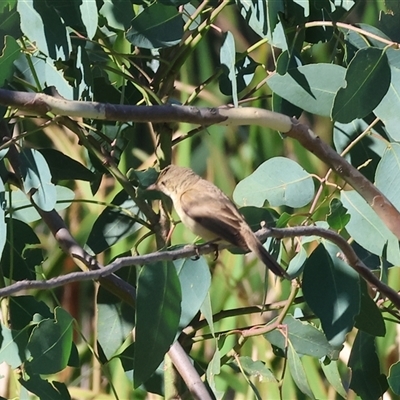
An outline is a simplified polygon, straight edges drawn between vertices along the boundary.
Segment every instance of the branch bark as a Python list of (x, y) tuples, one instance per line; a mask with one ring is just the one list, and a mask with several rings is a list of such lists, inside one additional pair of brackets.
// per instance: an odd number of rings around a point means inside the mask
[[(33, 289), (48, 289), (58, 287), (70, 282), (96, 279), (109, 276), (120, 269), (124, 267), (135, 265), (140, 265), (162, 261), (171, 261), (215, 252), (215, 246), (212, 244), (206, 244), (201, 246), (189, 245), (178, 249), (152, 253), (140, 256), (124, 257), (119, 258), (102, 268), (84, 272), (75, 272), (71, 273), (44, 281), (19, 281), (5, 288), (0, 289), (0, 297), (8, 296), (22, 290)], [(333, 231), (313, 226), (276, 229), (262, 228), (256, 233), (260, 240), (264, 240), (268, 237), (285, 238), (299, 236), (316, 236), (324, 238), (336, 244), (342, 251), (349, 265), (364, 279), (372, 286), (385, 296), (400, 310), (400, 295), (393, 289), (381, 281), (359, 258), (347, 241), (341, 236)], [(219, 248), (224, 249), (230, 246), (221, 244)]]
[(17, 108), (41, 115), (51, 112), (58, 115), (107, 120), (161, 123), (180, 122), (187, 122), (204, 126), (213, 124), (230, 125), (247, 125), (251, 124), (268, 127), (279, 131), (297, 140), (305, 148), (314, 154), (330, 167), (364, 198), (395, 236), (400, 240), (400, 213), (384, 195), (355, 168), (339, 155), (306, 126), (284, 115), (257, 108), (231, 108), (227, 107), (215, 108), (201, 108), (190, 106), (139, 106), (117, 105), (91, 102), (71, 101), (65, 99), (42, 94), (13, 91), (0, 88), (0, 104)]

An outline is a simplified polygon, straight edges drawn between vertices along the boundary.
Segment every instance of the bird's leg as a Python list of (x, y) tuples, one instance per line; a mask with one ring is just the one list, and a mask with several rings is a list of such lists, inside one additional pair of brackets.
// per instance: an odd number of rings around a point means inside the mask
[(196, 251), (197, 254), (196, 255), (194, 258), (194, 260), (198, 260), (200, 256), (199, 251), (200, 248), (204, 246), (210, 246), (214, 247), (214, 250), (215, 256), (213, 260), (214, 261), (216, 261), (219, 255), (218, 242), (221, 239), (217, 238), (212, 240), (204, 243), (198, 244), (194, 244)]

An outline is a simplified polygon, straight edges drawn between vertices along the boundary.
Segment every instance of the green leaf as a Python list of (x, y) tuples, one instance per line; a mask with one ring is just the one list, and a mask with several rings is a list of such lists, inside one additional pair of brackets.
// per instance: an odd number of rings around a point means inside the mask
[(232, 96), (234, 106), (238, 108), (238, 96), (236, 75), (235, 66), (236, 61), (235, 42), (232, 33), (228, 31), (224, 35), (223, 41), (220, 50), (220, 63), (223, 68), (224, 74), (227, 78), (230, 83), (230, 92)]
[(294, 381), (300, 390), (311, 399), (315, 399), (308, 382), (303, 365), (302, 364), (300, 358), (296, 352), (291, 342), (289, 340), (288, 347), (288, 364), (291, 375)]
[(343, 384), (340, 374), (339, 375), (338, 362), (336, 361), (330, 360), (329, 363), (325, 364), (325, 363), (321, 361), (320, 363), (322, 370), (324, 373), (330, 385), (335, 389), (337, 393), (345, 399), (347, 399), (347, 395), (345, 390)]
[(267, 199), (271, 206), (279, 206), (284, 205), (295, 208), (302, 207), (309, 203), (312, 199), (314, 195), (314, 184), (311, 176), (301, 167), (296, 162), (284, 157), (274, 157), (261, 164), (253, 173), (243, 180), (239, 182), (234, 191), (233, 196), (235, 202), (241, 206), (252, 206), (261, 207)]
[(399, 141), (400, 139), (400, 134), (398, 128), (400, 121), (400, 116), (398, 112), (400, 105), (400, 70), (397, 68), (390, 67), (391, 75), (391, 83), (387, 92), (377, 107), (375, 108), (374, 113), (378, 118), (380, 118), (385, 125), (385, 127), (389, 134), (394, 140)]
[(179, 280), (174, 265), (168, 262), (145, 265), (139, 272), (137, 294), (136, 325), (136, 333), (134, 363), (134, 388), (138, 387), (152, 375), (162, 361), (165, 354), (173, 342), (178, 329), (181, 311), (181, 292)]
[(208, 292), (203, 303), (200, 308), (201, 313), (203, 314), (208, 324), (211, 333), (215, 338), (215, 331), (213, 319), (213, 315), (211, 301), (210, 293)]
[(55, 60), (59, 58), (68, 59), (71, 49), (71, 43), (69, 35), (63, 22), (56, 10), (52, 7), (48, 7), (47, 2), (31, 0), (26, 0), (17, 2), (17, 9), (20, 15), (21, 21), (21, 29), (30, 41), (34, 42), (38, 49)]
[(95, 222), (89, 236), (87, 243), (88, 248), (95, 254), (98, 254), (112, 246), (121, 240), (131, 235), (141, 228), (142, 224), (137, 221), (137, 218), (142, 216), (139, 213), (139, 209), (136, 204), (124, 190), (120, 191), (112, 201), (112, 206), (107, 207), (100, 215)]
[(36, 374), (51, 374), (56, 373), (64, 369), (68, 364), (71, 352), (72, 345), (73, 325), (73, 318), (63, 309), (58, 307), (54, 310), (55, 320), (42, 320), (33, 330), (28, 344), (28, 348), (32, 357), (30, 361), (25, 364), (28, 369)]
[[(341, 200), (351, 216), (350, 220), (346, 227), (346, 229), (353, 239), (361, 246), (372, 253), (381, 256), (384, 247), (387, 243), (387, 260), (394, 265), (400, 265), (400, 253), (398, 240), (395, 236), (386, 226), (363, 198), (356, 191), (341, 191)], [(380, 266), (377, 264), (375, 270)]]
[(396, 395), (400, 395), (400, 361), (398, 361), (390, 367), (388, 379), (388, 383), (390, 387), (390, 388)]
[(39, 90), (45, 87), (52, 86), (56, 87), (59, 94), (63, 97), (70, 100), (76, 100), (75, 93), (78, 91), (70, 85), (65, 78), (62, 70), (58, 70), (53, 61), (47, 57), (44, 59), (30, 55), (29, 60), (25, 57), (20, 57), (14, 62), (19, 74), (23, 75), (25, 81)]
[(97, 29), (98, 23), (98, 13), (97, 6), (95, 1), (84, 1), (76, 0), (76, 4), (79, 4), (80, 15), (83, 25), (85, 26), (88, 39), (92, 39), (95, 35)]
[(0, 264), (3, 275), (13, 280), (22, 280), (27, 279), (32, 280), (36, 279), (35, 267), (39, 265), (43, 262), (43, 254), (40, 246), (41, 244), (39, 239), (30, 226), (16, 219), (9, 219), (7, 222), (7, 239)]
[[(253, 59), (248, 56), (240, 59), (234, 64), (234, 73), (236, 85), (236, 93), (239, 93), (247, 88), (251, 81), (254, 76), (256, 68), (259, 64), (254, 61)], [(234, 90), (230, 75), (228, 70), (225, 70), (221, 76), (219, 80), (219, 88), (223, 94), (229, 96), (233, 96)]]
[(360, 309), (360, 290), (358, 274), (343, 261), (335, 255), (341, 251), (334, 245), (325, 241), (325, 245), (321, 244), (316, 248), (306, 262), (303, 277), (303, 292), (305, 300), (314, 313), (320, 318), (323, 330), (330, 344), (338, 349), (343, 343), (347, 334), (354, 327), (354, 320)]
[[(344, 156), (346, 160), (354, 166), (358, 168), (362, 166), (361, 170), (364, 176), (371, 181), (374, 181), (375, 173), (378, 164), (386, 148), (386, 145), (379, 134), (376, 130), (372, 130), (373, 134), (365, 136), (359, 141), (359, 135), (367, 129), (369, 124), (363, 120), (357, 119), (347, 124), (342, 124), (338, 122), (334, 123), (333, 138), (334, 144), (336, 149), (339, 154), (343, 152), (346, 148), (348, 153)], [(350, 148), (347, 147), (351, 144)]]
[(364, 400), (378, 400), (388, 388), (388, 383), (385, 375), (380, 373), (379, 359), (376, 353), (374, 337), (362, 331), (359, 331), (356, 336), (349, 359), (348, 364), (352, 371), (350, 385), (349, 387)]
[(41, 153), (33, 149), (26, 148), (21, 151), (20, 156), (21, 167), (20, 168), (25, 193), (30, 195), (37, 206), (44, 211), (50, 211), (54, 209), (57, 200), (55, 187), (51, 182), (52, 177), (48, 166), (45, 159)]
[[(10, 192), (11, 194), (11, 202), (12, 210), (7, 210), (10, 215), (12, 211), (13, 218), (17, 219), (24, 222), (29, 223), (39, 220), (42, 218), (29, 200), (25, 193), (20, 190), (14, 190)], [(60, 186), (55, 186), (56, 192), (56, 196), (57, 202), (54, 208), (57, 211), (63, 210), (69, 207), (71, 203), (75, 196), (75, 193), (70, 189), (66, 187)]]
[(330, 354), (335, 350), (328, 342), (323, 332), (308, 323), (299, 321), (289, 314), (285, 318), (282, 323), (287, 326), (287, 337), (279, 330), (275, 330), (267, 333), (263, 336), (273, 345), (283, 350), (286, 348), (286, 340), (288, 339), (296, 352), (303, 355), (308, 355), (313, 357), (320, 358)]
[(217, 347), (210, 362), (207, 367), (206, 374), (206, 379), (208, 384), (213, 392), (216, 399), (222, 399), (222, 397), (223, 393), (222, 393), (216, 388), (215, 377), (220, 374), (221, 370), (221, 353), (218, 347)]
[(106, 19), (109, 26), (116, 29), (127, 31), (130, 26), (134, 16), (132, 4), (130, 0), (104, 0), (101, 8), (99, 12)]
[(32, 296), (25, 295), (27, 296), (12, 296), (9, 298), (10, 320), (11, 324), (14, 329), (20, 330), (25, 328), (28, 324), (34, 320), (37, 322), (43, 319), (49, 319), (53, 317), (53, 313), (52, 313), (47, 305), (42, 301), (38, 301)]
[(341, 89), (337, 92), (331, 114), (333, 120), (345, 123), (347, 123), (357, 118), (362, 118), (366, 116), (376, 108), (386, 94), (389, 88), (391, 77), (391, 72), (385, 52), (386, 51), (370, 47), (358, 51), (350, 63), (346, 73), (346, 82)]
[(1, 324), (1, 332), (0, 359), (0, 363), (5, 362), (9, 365), (14, 369), (18, 367), (29, 357), (29, 353), (26, 348), (28, 341), (28, 329), (18, 330), (12, 330), (8, 328)]
[(379, 336), (383, 337), (386, 333), (386, 327), (383, 318), (382, 314), (374, 300), (370, 297), (365, 281), (361, 280), (361, 299), (360, 312), (357, 316), (355, 322), (355, 327), (373, 336)]
[(7, 227), (5, 220), (5, 211), (7, 206), (7, 202), (5, 198), (5, 189), (4, 184), (1, 178), (0, 179), (0, 261), (6, 243)]
[(292, 104), (304, 110), (318, 115), (329, 116), (332, 108), (336, 92), (343, 86), (346, 71), (343, 67), (332, 64), (323, 64), (312, 64), (289, 69), (287, 73), (283, 75), (276, 73), (272, 75), (268, 78), (267, 83), (271, 90), (278, 95)]
[(97, 301), (97, 308), (98, 312), (97, 317), (97, 339), (107, 359), (111, 359), (112, 357), (126, 339), (134, 327), (135, 317), (133, 308), (120, 300), (119, 298), (112, 294), (107, 290), (100, 287), (98, 292)]
[(300, 247), (300, 249), (298, 253), (291, 259), (288, 267), (286, 271), (289, 276), (291, 277), (295, 277), (299, 275), (302, 271), (304, 268), (305, 263), (307, 258), (307, 253), (304, 247)]
[[(265, 366), (265, 363), (259, 360), (254, 361), (250, 357), (246, 356), (237, 357), (240, 364), (241, 370), (243, 370), (246, 375), (250, 377), (255, 377), (260, 382), (277, 382), (277, 381), (271, 370)], [(227, 364), (233, 367), (237, 371), (239, 367), (238, 362), (235, 360), (234, 362)]]
[(90, 181), (94, 180), (95, 175), (88, 169), (80, 163), (69, 157), (61, 152), (57, 150), (48, 148), (49, 149), (40, 149), (39, 151), (45, 159), (49, 167), (53, 181), (66, 180), (77, 180)]
[(179, 325), (181, 329), (185, 328), (190, 322), (200, 309), (205, 299), (211, 284), (211, 277), (208, 265), (204, 257), (200, 257), (198, 260), (184, 259), (174, 261), (175, 266), (180, 283), (182, 295), (181, 307), (182, 307)]
[(183, 35), (183, 23), (182, 14), (173, 6), (166, 6), (159, 3), (154, 3), (146, 8), (137, 16), (133, 19), (131, 28), (126, 32), (126, 38), (135, 46), (149, 49), (169, 47), (179, 43)]
[(14, 62), (19, 56), (21, 51), (20, 47), (14, 38), (10, 36), (6, 35), (4, 39), (4, 46), (0, 54), (0, 87), (4, 86), (4, 84), (12, 78), (14, 71)]
[(285, 40), (282, 41), (282, 26), (279, 22), (279, 13), (285, 13), (285, 5), (283, 0), (268, 1), (266, 0), (254, 2), (250, 2), (245, 0), (235, 0), (241, 15), (246, 22), (260, 37), (265, 38), (274, 46), (282, 48), (286, 48)]
[(327, 216), (327, 221), (330, 227), (335, 230), (342, 230), (346, 226), (349, 221), (351, 217), (347, 212), (347, 209), (343, 205), (339, 199), (334, 198), (331, 202), (329, 208), (330, 206), (330, 212)]
[(398, 209), (400, 209), (400, 144), (396, 143), (391, 143), (386, 149), (377, 168), (375, 178), (375, 183), (378, 188), (393, 204)]
[(39, 375), (33, 375), (27, 380), (20, 378), (19, 381), (21, 385), (31, 392), (35, 394), (42, 400), (70, 400), (71, 397), (65, 384), (55, 381), (51, 383), (46, 380), (42, 379)]

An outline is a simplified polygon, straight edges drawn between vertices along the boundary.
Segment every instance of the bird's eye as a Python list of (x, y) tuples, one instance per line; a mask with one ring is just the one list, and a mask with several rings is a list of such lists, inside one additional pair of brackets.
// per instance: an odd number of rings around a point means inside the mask
[(165, 182), (163, 180), (162, 182), (161, 180), (160, 185), (165, 186)]

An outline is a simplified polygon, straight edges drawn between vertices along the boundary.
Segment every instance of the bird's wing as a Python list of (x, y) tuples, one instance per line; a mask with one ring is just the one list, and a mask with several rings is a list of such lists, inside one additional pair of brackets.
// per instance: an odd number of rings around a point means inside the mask
[(242, 216), (234, 205), (221, 191), (220, 195), (224, 195), (221, 201), (218, 201), (212, 192), (189, 189), (184, 192), (181, 196), (181, 205), (182, 209), (187, 215), (198, 223), (203, 227), (216, 235), (221, 239), (241, 248), (248, 249), (244, 241), (241, 234), (241, 226), (244, 221)]

